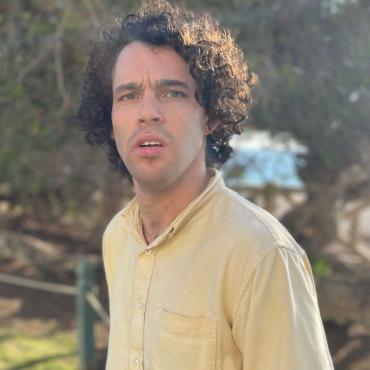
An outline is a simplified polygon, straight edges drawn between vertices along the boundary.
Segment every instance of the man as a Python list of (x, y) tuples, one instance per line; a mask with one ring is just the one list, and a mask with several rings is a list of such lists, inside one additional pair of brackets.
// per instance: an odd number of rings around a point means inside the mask
[(109, 158), (124, 174), (132, 179), (136, 196), (108, 225), (103, 238), (103, 255), (109, 293), (111, 323), (107, 364), (107, 370), (139, 369), (154, 370), (322, 370), (333, 369), (319, 312), (311, 268), (304, 252), (283, 227), (269, 214), (236, 194), (225, 186), (219, 172), (207, 166), (224, 163), (230, 156), (229, 138), (235, 133), (240, 133), (250, 107), (253, 78), (241, 52), (228, 32), (222, 29), (208, 16), (198, 16), (160, 1), (147, 3), (137, 12), (126, 17), (120, 26), (103, 35), (105, 40), (93, 49), (87, 70), (79, 117), (90, 141), (109, 144)]

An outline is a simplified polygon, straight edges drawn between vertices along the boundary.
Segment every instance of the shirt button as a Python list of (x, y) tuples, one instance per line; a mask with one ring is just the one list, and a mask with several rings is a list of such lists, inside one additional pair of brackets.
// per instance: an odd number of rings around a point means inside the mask
[(143, 302), (139, 300), (137, 300), (135, 304), (135, 308), (140, 311), (142, 311), (144, 306)]
[(173, 237), (175, 229), (174, 228), (173, 226), (168, 233), (167, 238), (170, 239)]
[(145, 254), (149, 255), (153, 253), (154, 254), (156, 254), (158, 248), (157, 246), (153, 246), (155, 247), (147, 248), (145, 250)]
[(135, 368), (139, 368), (141, 363), (141, 360), (137, 357), (136, 356), (133, 360), (133, 367)]

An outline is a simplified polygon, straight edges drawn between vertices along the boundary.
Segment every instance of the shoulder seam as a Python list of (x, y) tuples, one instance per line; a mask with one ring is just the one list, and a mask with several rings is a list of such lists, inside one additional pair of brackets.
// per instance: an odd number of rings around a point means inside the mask
[(255, 264), (252, 269), (248, 272), (246, 277), (243, 279), (238, 297), (237, 302), (235, 306), (233, 317), (233, 323), (235, 322), (239, 309), (241, 302), (242, 299), (245, 293), (252, 277), (256, 270), (263, 262), (268, 256), (270, 253), (274, 252), (279, 249), (286, 249), (296, 254), (301, 258), (302, 257), (299, 253), (299, 252), (291, 248), (281, 245), (276, 245), (275, 247), (271, 249), (266, 251), (266, 252)]
[[(253, 207), (257, 207), (259, 206), (255, 205), (245, 198), (239, 199), (240, 195), (236, 193), (233, 192), (232, 189), (225, 187), (225, 196), (229, 196), (230, 197), (240, 205), (244, 207), (244, 208), (255, 216), (267, 230), (275, 244), (276, 247), (283, 247), (288, 248), (288, 247), (284, 245), (282, 240), (279, 237), (263, 219), (253, 208)], [(268, 212), (266, 211), (261, 208), (262, 212)], [(295, 250), (292, 247), (291, 250)], [(243, 203), (245, 202), (246, 204)]]

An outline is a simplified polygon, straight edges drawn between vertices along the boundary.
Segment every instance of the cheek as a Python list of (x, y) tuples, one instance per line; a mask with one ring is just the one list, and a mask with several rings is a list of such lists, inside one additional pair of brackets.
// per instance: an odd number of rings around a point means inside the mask
[(122, 158), (122, 160), (125, 155), (127, 146), (126, 139), (128, 135), (122, 123), (122, 121), (119, 125), (118, 121), (114, 121), (112, 115), (112, 124), (113, 128), (112, 133), (112, 137), (115, 141), (116, 147)]
[(112, 109), (111, 117), (113, 133), (116, 134), (117, 132), (118, 124), (119, 120), (118, 122), (118, 116), (117, 111)]
[(121, 130), (117, 124), (116, 125), (112, 119), (112, 134), (113, 138), (116, 142), (117, 147), (118, 146), (121, 140), (122, 135)]
[(111, 114), (113, 133), (116, 140), (122, 139), (122, 136), (125, 136), (125, 132), (127, 129), (127, 115), (123, 115), (119, 110), (112, 110), (112, 116)]
[(184, 151), (194, 154), (198, 152), (202, 145), (205, 135), (204, 129), (198, 120), (198, 124), (194, 124), (194, 122), (187, 122), (186, 129), (182, 130), (181, 136), (179, 138)]

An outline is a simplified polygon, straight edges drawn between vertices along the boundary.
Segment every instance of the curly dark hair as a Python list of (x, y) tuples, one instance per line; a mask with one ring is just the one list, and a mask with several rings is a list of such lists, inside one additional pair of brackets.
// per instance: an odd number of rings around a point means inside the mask
[(78, 117), (79, 126), (84, 130), (88, 142), (92, 144), (107, 144), (109, 148), (108, 160), (126, 176), (130, 175), (119, 154), (112, 133), (111, 109), (112, 105), (112, 71), (121, 50), (131, 41), (140, 41), (155, 46), (168, 46), (177, 52), (189, 65), (190, 73), (197, 83), (196, 99), (205, 110), (210, 122), (212, 133), (207, 136), (207, 165), (221, 165), (230, 158), (232, 151), (228, 141), (235, 134), (239, 134), (243, 131), (252, 100), (251, 89), (255, 83), (256, 77), (250, 71), (242, 52), (228, 30), (221, 28), (218, 23), (206, 14), (197, 15), (161, 0), (147, 1), (138, 11), (128, 14), (121, 23), (102, 33), (102, 41), (95, 44), (87, 66)]

